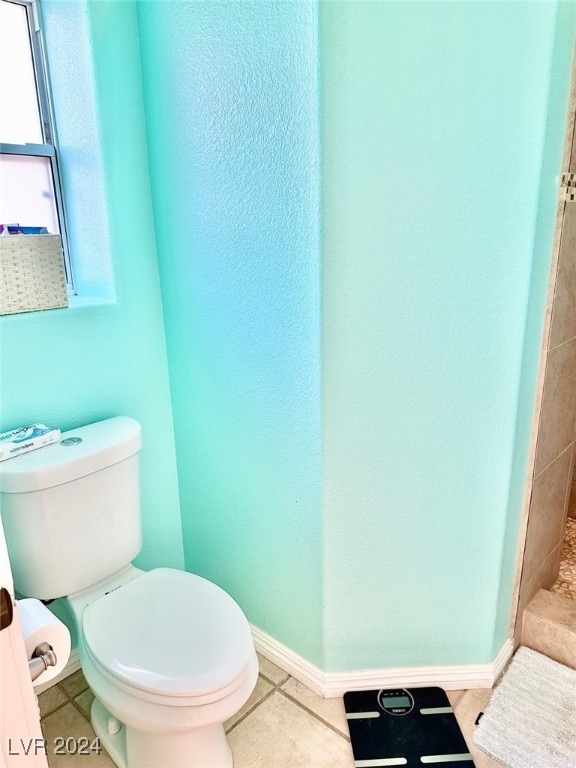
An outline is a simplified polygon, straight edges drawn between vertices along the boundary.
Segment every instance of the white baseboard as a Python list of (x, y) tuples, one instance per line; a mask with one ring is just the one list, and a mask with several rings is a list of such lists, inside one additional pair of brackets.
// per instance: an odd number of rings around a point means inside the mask
[(251, 626), (256, 651), (275, 664), (318, 694), (324, 696), (325, 673), (314, 665), (255, 626)]
[(374, 669), (337, 673), (324, 672), (258, 628), (252, 625), (252, 631), (257, 651), (311, 689), (325, 698), (340, 697), (345, 691), (416, 686), (438, 686), (448, 690), (461, 690), (475, 688), (491, 688), (498, 679), (512, 655), (513, 650), (512, 641), (507, 639), (495, 659), (487, 664)]
[[(493, 661), (487, 664), (376, 669), (336, 673), (326, 673), (257, 627), (251, 626), (256, 649), (259, 653), (324, 698), (332, 698), (342, 696), (345, 691), (416, 686), (438, 686), (448, 690), (462, 690), (474, 688), (491, 688), (498, 679), (512, 656), (513, 650), (512, 640), (508, 638)], [(67, 665), (57, 677), (34, 688), (37, 695), (48, 689), (81, 668), (78, 648), (71, 651)]]
[(497, 682), (512, 658), (514, 651), (513, 638), (507, 638), (504, 643), (492, 664), (494, 671), (494, 676), (493, 685)]

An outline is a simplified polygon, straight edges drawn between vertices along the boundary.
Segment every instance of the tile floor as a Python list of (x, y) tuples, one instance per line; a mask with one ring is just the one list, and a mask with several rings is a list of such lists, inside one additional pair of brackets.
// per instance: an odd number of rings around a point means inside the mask
[[(234, 757), (234, 768), (353, 768), (353, 759), (347, 729), (342, 699), (323, 699), (265, 658), (259, 657), (261, 674), (254, 693), (243, 709), (225, 725)], [(50, 747), (57, 736), (94, 739), (94, 733), (88, 719), (93, 697), (80, 670), (40, 695), (39, 700), (44, 736)], [(490, 697), (490, 689), (448, 692), (477, 768), (503, 768), (479, 751), (470, 739), (478, 713), (484, 709)], [(57, 755), (49, 753), (49, 768), (72, 768), (78, 765), (95, 768), (114, 768), (114, 763), (104, 751), (99, 755), (92, 753), (88, 756)]]
[(551, 591), (568, 598), (576, 601), (576, 519), (570, 517), (567, 519), (566, 530), (561, 552), (561, 558), (559, 575), (557, 580), (551, 589)]

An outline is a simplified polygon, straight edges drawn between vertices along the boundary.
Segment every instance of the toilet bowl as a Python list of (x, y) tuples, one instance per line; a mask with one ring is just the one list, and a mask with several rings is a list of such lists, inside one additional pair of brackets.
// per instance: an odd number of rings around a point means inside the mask
[(146, 573), (130, 568), (122, 575), (130, 581), (116, 588), (84, 607), (82, 596), (70, 596), (68, 600), (80, 629), (80, 653), (83, 672), (96, 698), (92, 719), (94, 727), (104, 746), (119, 766), (169, 766), (173, 768), (218, 768), (233, 765), (222, 724), (238, 711), (248, 699), (257, 681), (258, 666), (248, 622), (235, 602), (220, 588), (201, 577), (173, 569), (161, 568)]
[(258, 663), (248, 621), (235, 601), (220, 587), (197, 575), (167, 567), (144, 572), (130, 563), (141, 548), (138, 481), (138, 455), (141, 445), (140, 425), (131, 418), (117, 417), (62, 434), (62, 442), (0, 464), (2, 518), (17, 589), (24, 595), (45, 599), (65, 596), (77, 626), (81, 666), (95, 697), (90, 716), (97, 736), (119, 768), (231, 768), (233, 761), (224, 730), (224, 722), (239, 711), (251, 695), (258, 678)]

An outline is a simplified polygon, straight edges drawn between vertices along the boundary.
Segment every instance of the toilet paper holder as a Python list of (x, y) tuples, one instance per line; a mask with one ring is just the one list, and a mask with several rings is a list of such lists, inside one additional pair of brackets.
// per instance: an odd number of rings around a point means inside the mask
[(28, 664), (31, 676), (31, 680), (34, 681), (50, 666), (55, 666), (57, 662), (57, 656), (53, 649), (48, 643), (44, 642), (37, 645)]

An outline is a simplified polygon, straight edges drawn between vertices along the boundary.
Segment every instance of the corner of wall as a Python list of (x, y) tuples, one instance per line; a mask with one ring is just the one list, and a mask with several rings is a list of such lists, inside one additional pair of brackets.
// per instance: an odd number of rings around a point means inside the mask
[(564, 142), (576, 29), (576, 10), (573, 4), (557, 0), (556, 17), (550, 44), (548, 96), (543, 127), (539, 190), (535, 206), (531, 278), (526, 305), (524, 343), (518, 387), (516, 425), (511, 466), (508, 507), (502, 548), (500, 585), (496, 603), (493, 649), (496, 653), (512, 630), (510, 621), (515, 619), (517, 605), (523, 547), (526, 528), (536, 437), (534, 422), (538, 417), (539, 401), (542, 383), (538, 368), (544, 339), (549, 331), (549, 320), (546, 316), (546, 301), (552, 301), (554, 285), (549, 285), (554, 226), (556, 219), (561, 161)]

